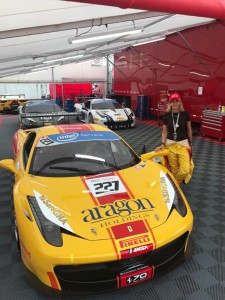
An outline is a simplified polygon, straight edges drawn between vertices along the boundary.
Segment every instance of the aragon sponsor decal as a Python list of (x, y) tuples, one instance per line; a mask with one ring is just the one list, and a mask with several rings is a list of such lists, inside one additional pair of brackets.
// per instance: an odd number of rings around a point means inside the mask
[(46, 196), (42, 195), (36, 191), (34, 189), (34, 194), (37, 201), (42, 212), (47, 219), (63, 228), (71, 232), (74, 232), (67, 222), (67, 218), (66, 217), (60, 209), (49, 201)]
[(122, 182), (118, 176), (105, 176), (107, 177), (102, 177), (98, 178), (88, 179), (85, 181), (90, 190), (94, 197), (99, 197), (111, 194), (119, 194), (127, 192), (125, 187)]
[(162, 194), (163, 200), (165, 204), (166, 204), (169, 211), (170, 211), (172, 206), (175, 194), (175, 191), (173, 187), (166, 174), (162, 171), (160, 171), (160, 182)]
[(126, 218), (132, 215), (133, 214), (142, 213), (150, 211), (152, 211), (156, 208), (154, 206), (149, 199), (145, 198), (140, 198), (142, 199), (119, 200), (118, 200), (111, 204), (108, 204), (102, 205), (88, 209), (83, 210), (81, 213), (84, 215), (83, 220), (85, 222), (97, 222), (119, 217), (123, 217)]

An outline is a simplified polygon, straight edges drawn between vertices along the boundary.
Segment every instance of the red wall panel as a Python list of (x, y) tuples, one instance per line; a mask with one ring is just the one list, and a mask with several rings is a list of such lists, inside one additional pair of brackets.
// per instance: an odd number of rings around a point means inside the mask
[[(69, 84), (65, 83), (66, 84), (55, 84), (55, 93), (56, 98), (60, 97), (64, 100), (69, 99), (73, 99), (74, 101), (76, 97), (90, 95), (92, 94), (92, 84), (90, 83), (73, 83)], [(50, 83), (49, 87), (51, 98), (53, 98), (53, 85), (51, 84)]]
[(150, 97), (150, 112), (157, 113), (158, 105), (160, 100), (166, 98), (170, 91), (179, 91), (182, 95), (185, 108), (190, 111), (193, 121), (201, 122), (202, 110), (206, 108), (213, 109), (217, 109), (219, 104), (225, 105), (225, 27), (222, 21), (211, 24), (197, 27), (167, 36), (166, 40), (162, 41), (129, 48), (127, 50), (115, 55), (114, 84), (114, 95), (122, 95), (131, 96), (131, 104), (133, 109), (136, 109), (138, 95), (146, 95)]

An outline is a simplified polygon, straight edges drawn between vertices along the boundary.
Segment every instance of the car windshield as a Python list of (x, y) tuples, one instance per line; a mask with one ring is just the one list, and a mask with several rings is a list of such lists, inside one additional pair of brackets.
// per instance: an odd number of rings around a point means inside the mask
[(92, 105), (92, 109), (96, 110), (111, 109), (120, 109), (123, 107), (116, 101), (109, 101), (108, 100), (104, 101), (94, 102)]
[(23, 113), (44, 113), (59, 112), (61, 110), (59, 106), (57, 104), (51, 103), (50, 104), (46, 104), (30, 105), (26, 105), (23, 110)]
[(36, 146), (31, 163), (29, 173), (36, 176), (53, 177), (87, 176), (88, 175), (104, 173), (120, 170), (133, 166), (140, 162), (140, 158), (126, 144), (123, 140), (120, 139), (116, 140), (102, 140), (78, 141), (58, 144), (54, 145), (40, 146)]

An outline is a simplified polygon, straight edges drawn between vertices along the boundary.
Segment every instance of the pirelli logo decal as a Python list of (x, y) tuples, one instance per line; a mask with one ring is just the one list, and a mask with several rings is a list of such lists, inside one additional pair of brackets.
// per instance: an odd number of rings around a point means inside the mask
[(146, 233), (145, 235), (141, 235), (137, 237), (125, 239), (120, 241), (119, 243), (121, 248), (125, 248), (134, 247), (138, 245), (145, 244), (149, 243), (150, 241), (150, 239), (148, 235)]

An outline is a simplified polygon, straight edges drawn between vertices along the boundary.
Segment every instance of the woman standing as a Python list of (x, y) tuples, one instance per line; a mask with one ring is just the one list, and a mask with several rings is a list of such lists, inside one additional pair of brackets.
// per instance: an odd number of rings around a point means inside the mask
[(167, 110), (163, 117), (162, 142), (160, 146), (155, 149), (155, 151), (159, 151), (164, 149), (166, 147), (169, 151), (168, 156), (164, 159), (163, 163), (172, 173), (179, 184), (183, 182), (184, 184), (189, 182), (191, 178), (194, 166), (191, 156), (192, 140), (192, 131), (190, 117), (189, 112), (184, 110), (180, 94), (178, 93), (172, 93), (169, 97), (169, 102)]

